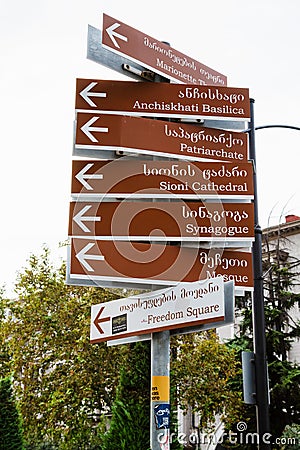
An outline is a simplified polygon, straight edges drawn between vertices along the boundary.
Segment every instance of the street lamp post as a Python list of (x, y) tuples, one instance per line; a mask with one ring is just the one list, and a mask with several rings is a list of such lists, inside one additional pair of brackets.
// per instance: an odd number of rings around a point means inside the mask
[(251, 98), (251, 117), (250, 126), (247, 132), (249, 132), (249, 156), (253, 163), (254, 201), (255, 238), (252, 250), (253, 256), (254, 290), (252, 299), (253, 329), (254, 350), (255, 358), (256, 388), (256, 406), (257, 426), (259, 441), (259, 449), (264, 450), (271, 450), (271, 440), (269, 416), (269, 396), (268, 375), (266, 345), (265, 322), (263, 285), (262, 252), (262, 231), (259, 224), (258, 215), (257, 183), (256, 164), (255, 135), (255, 130), (270, 128), (286, 128), (300, 131), (299, 127), (288, 125), (267, 125), (255, 127), (254, 120), (254, 100)]
[(256, 385), (256, 406), (257, 426), (259, 442), (259, 449), (264, 450), (272, 450), (269, 441), (270, 435), (269, 408), (268, 377), (266, 349), (265, 322), (264, 306), (263, 285), (262, 254), (262, 231), (259, 224), (258, 215), (257, 185), (256, 162), (255, 137), (254, 112), (254, 100), (251, 98), (251, 118), (249, 132), (249, 156), (253, 164), (254, 203), (254, 216), (255, 238), (252, 250), (253, 258), (254, 290), (252, 298), (253, 332), (255, 363)]

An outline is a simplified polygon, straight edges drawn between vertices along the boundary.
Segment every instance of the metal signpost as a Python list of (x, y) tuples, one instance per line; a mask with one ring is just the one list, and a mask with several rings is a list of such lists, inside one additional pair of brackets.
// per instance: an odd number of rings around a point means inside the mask
[[(232, 313), (228, 321), (233, 322), (233, 309), (234, 297), (233, 282), (224, 283), (223, 277), (212, 280), (199, 281), (192, 283), (181, 283), (173, 287), (123, 299), (107, 302), (92, 306), (91, 313), (91, 320), (90, 337), (92, 344), (104, 341), (113, 341), (123, 339), (120, 343), (126, 343), (129, 336), (133, 336), (135, 340), (140, 335), (145, 335), (152, 340), (155, 335), (155, 344), (160, 351), (154, 354), (152, 359), (155, 363), (156, 374), (151, 376), (151, 405), (153, 412), (151, 423), (152, 448), (160, 448), (159, 443), (168, 442), (170, 421), (170, 396), (169, 359), (165, 354), (169, 355), (169, 335), (163, 331), (164, 329), (178, 331), (183, 334), (187, 330), (191, 330), (194, 325), (206, 327), (205, 329), (216, 327), (224, 324), (227, 303), (227, 315)], [(149, 337), (148, 332), (156, 333)], [(152, 350), (156, 348), (152, 344)]]
[(149, 289), (155, 292), (92, 306), (91, 342), (136, 340), (140, 337), (151, 338), (152, 351), (151, 380), (151, 450), (170, 450), (170, 394), (169, 361), (170, 334), (193, 332), (233, 322), (233, 297), (253, 290), (252, 254), (248, 249), (254, 240), (253, 167), (248, 161), (248, 136), (233, 130), (244, 130), (251, 117), (249, 89), (226, 87), (226, 77), (147, 35), (111, 17), (103, 15), (103, 32), (89, 27), (87, 57), (128, 76), (141, 82), (78, 79), (76, 84), (74, 156), (82, 159), (72, 161), (72, 180), (69, 222), (70, 245), (67, 264), (67, 283), (74, 285)]

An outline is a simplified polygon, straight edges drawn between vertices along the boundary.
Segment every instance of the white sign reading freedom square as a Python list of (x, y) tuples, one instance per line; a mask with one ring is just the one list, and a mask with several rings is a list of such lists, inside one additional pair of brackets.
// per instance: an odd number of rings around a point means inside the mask
[(92, 343), (116, 339), (170, 329), (188, 327), (193, 325), (219, 321), (223, 321), (225, 316), (224, 297), (224, 281), (222, 277), (190, 283), (180, 283), (176, 286), (140, 295), (98, 304), (91, 307), (91, 322), (90, 339)]

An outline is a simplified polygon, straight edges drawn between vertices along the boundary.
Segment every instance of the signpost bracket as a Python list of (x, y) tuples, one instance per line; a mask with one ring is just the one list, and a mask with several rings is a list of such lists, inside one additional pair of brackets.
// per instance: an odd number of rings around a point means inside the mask
[(154, 73), (150, 71), (137, 69), (137, 68), (126, 63), (122, 64), (122, 69), (129, 72), (139, 76), (144, 79), (148, 81), (154, 81), (155, 74)]

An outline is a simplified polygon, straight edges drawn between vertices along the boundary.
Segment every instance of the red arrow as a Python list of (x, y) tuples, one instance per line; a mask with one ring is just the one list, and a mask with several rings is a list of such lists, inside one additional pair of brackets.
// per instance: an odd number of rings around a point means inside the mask
[(94, 320), (94, 324), (99, 332), (100, 334), (104, 334), (104, 332), (100, 325), (100, 323), (101, 323), (105, 322), (110, 321), (110, 317), (100, 318), (101, 315), (105, 307), (101, 307), (95, 319)]

